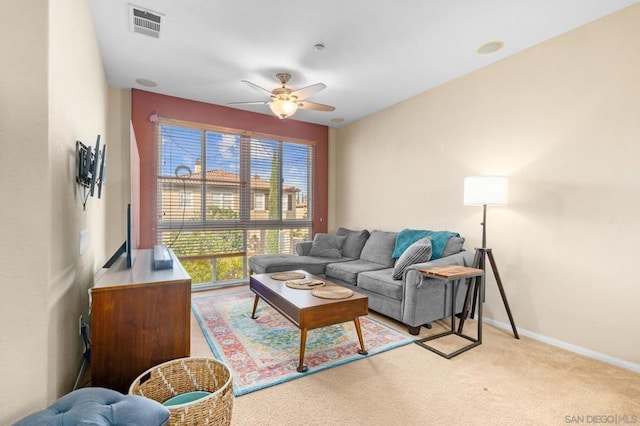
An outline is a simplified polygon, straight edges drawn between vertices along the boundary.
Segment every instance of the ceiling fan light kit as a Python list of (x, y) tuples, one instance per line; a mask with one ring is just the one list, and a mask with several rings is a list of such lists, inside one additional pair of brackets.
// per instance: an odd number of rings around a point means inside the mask
[(334, 111), (336, 107), (313, 102), (305, 101), (305, 99), (313, 95), (326, 88), (325, 83), (318, 83), (295, 90), (286, 87), (286, 85), (291, 78), (291, 75), (287, 73), (279, 73), (275, 75), (281, 81), (281, 86), (271, 91), (246, 80), (241, 81), (261, 93), (268, 96), (270, 100), (264, 101), (234, 102), (229, 105), (268, 104), (271, 110), (278, 118), (283, 119), (292, 116), (300, 108), (318, 111)]
[(268, 104), (272, 112), (281, 119), (289, 117), (295, 113), (298, 108), (298, 104), (294, 101), (282, 99), (278, 99)]

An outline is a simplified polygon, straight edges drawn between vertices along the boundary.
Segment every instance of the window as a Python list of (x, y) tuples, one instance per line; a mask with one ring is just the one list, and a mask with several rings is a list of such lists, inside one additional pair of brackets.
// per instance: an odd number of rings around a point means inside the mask
[(291, 194), (287, 194), (282, 197), (283, 206), (283, 211), (287, 211), (288, 212), (293, 210), (293, 195)]
[(211, 204), (214, 206), (224, 209), (224, 208), (229, 209), (233, 209), (235, 205), (234, 202), (234, 194), (225, 192), (212, 192), (211, 200)]
[(186, 208), (190, 208), (192, 207), (193, 195), (191, 191), (186, 191), (183, 190), (179, 191), (179, 208), (186, 209)]
[(295, 253), (295, 243), (308, 239), (311, 234), (312, 201), (314, 144), (302, 141), (291, 141), (193, 124), (159, 120), (158, 125), (158, 163), (157, 194), (158, 206), (157, 241), (172, 247), (191, 276), (194, 284), (207, 284), (240, 280), (247, 277), (247, 257), (267, 253)]
[(255, 193), (254, 196), (254, 210), (257, 211), (264, 211), (266, 210), (265, 203), (265, 194), (263, 193)]

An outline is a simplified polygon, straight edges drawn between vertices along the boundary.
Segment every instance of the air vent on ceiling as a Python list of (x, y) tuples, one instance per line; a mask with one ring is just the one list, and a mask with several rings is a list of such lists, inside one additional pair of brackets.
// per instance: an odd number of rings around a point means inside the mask
[(143, 9), (139, 7), (129, 4), (129, 13), (130, 31), (160, 39), (162, 35), (162, 28), (165, 16), (159, 13)]

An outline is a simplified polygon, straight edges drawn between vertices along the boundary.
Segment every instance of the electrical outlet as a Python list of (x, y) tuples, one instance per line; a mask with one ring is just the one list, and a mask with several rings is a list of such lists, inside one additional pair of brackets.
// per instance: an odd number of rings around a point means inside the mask
[(83, 320), (83, 315), (81, 315), (79, 316), (78, 327), (79, 335), (82, 336)]

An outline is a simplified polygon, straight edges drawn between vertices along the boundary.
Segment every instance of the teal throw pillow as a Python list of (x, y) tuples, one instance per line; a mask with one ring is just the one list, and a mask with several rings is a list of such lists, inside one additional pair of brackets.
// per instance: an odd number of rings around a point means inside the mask
[(459, 233), (447, 231), (413, 230), (415, 229), (404, 229), (398, 233), (394, 250), (392, 257), (398, 259), (405, 250), (412, 244), (417, 241), (428, 236), (432, 241), (432, 260), (442, 257), (446, 246), (451, 237), (460, 237)]

